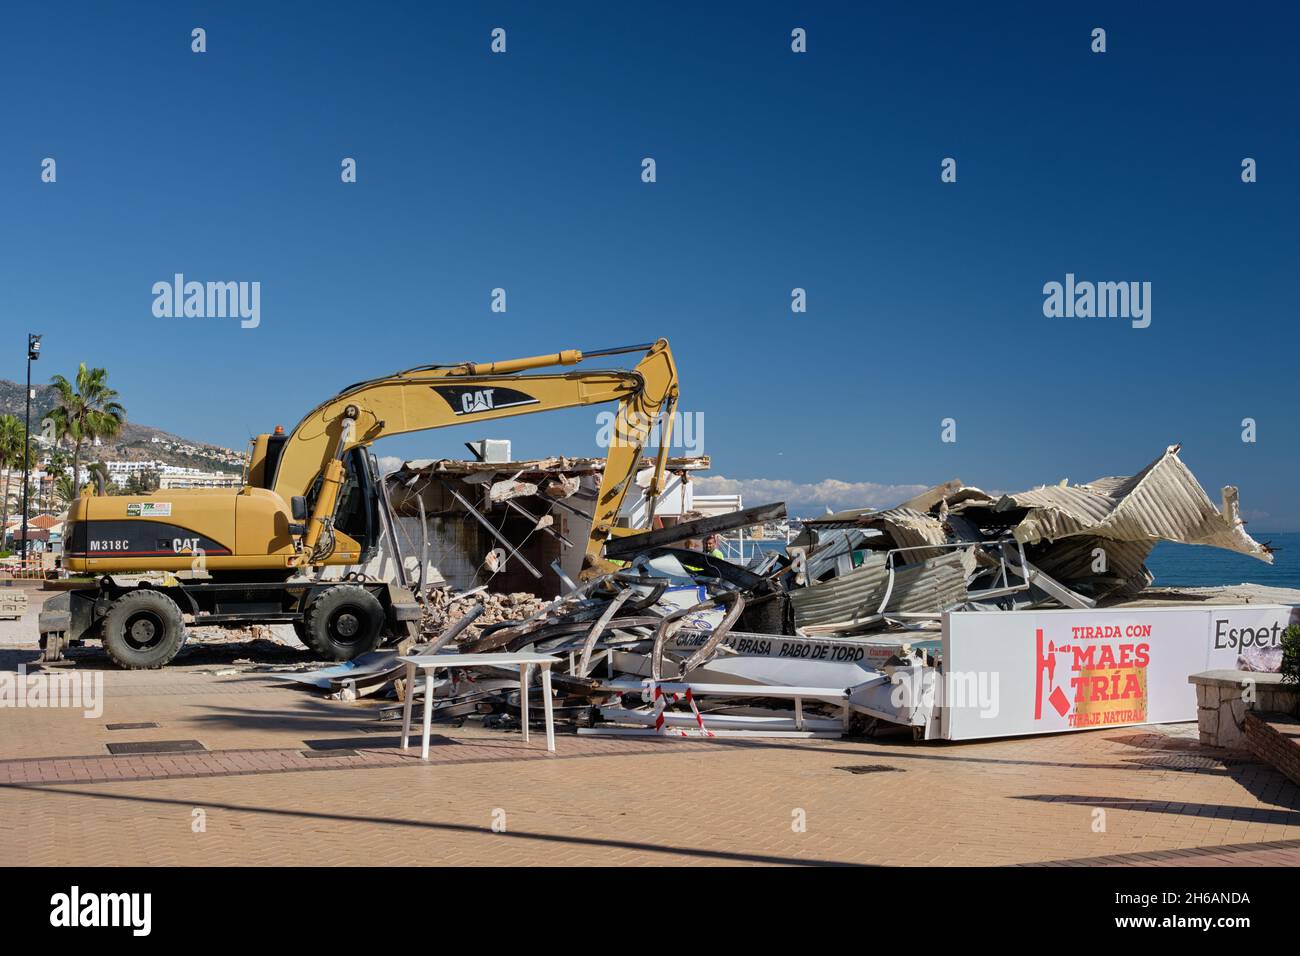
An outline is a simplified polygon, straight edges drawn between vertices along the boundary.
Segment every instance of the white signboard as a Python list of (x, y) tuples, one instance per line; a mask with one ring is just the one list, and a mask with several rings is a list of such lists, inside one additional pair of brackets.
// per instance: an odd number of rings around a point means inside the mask
[(943, 735), (949, 739), (968, 739), (1080, 730), (1137, 724), (1196, 720), (1196, 694), (1187, 677), (1211, 668), (1233, 668), (1243, 642), (1278, 641), (1294, 609), (1279, 605), (1237, 605), (1212, 607), (986, 612), (957, 612), (944, 615), (943, 644), (944, 682), (940, 688)]
[[(896, 640), (886, 643), (877, 643), (844, 639), (822, 639), (731, 631), (722, 642), (741, 656), (770, 657), (786, 659), (862, 663), (879, 667), (902, 650), (904, 641)], [(707, 631), (681, 629), (668, 639), (667, 645), (673, 650), (688, 654), (703, 645), (711, 635)]]
[(1207, 669), (1236, 669), (1238, 656), (1264, 649), (1280, 647), (1282, 633), (1291, 624), (1300, 622), (1300, 609), (1282, 605), (1240, 605), (1228, 607), (1207, 608), (1210, 618), (1209, 656)]

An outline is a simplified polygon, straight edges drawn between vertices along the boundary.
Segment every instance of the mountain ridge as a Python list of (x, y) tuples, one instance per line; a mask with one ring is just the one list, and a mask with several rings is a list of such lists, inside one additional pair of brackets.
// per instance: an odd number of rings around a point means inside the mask
[[(131, 421), (128, 416), (119, 433), (96, 448), (82, 450), (85, 460), (157, 460), (173, 465), (227, 471), (237, 471), (242, 465), (232, 459), (238, 452), (212, 443), (188, 438), (156, 428)], [(25, 390), (23, 384), (0, 378), (0, 414), (12, 414), (22, 420), (25, 414)], [(32, 432), (39, 433), (41, 420), (57, 405), (57, 393), (53, 385), (32, 384), (35, 395), (32, 402)], [(193, 449), (184, 451), (167, 447), (163, 443)]]

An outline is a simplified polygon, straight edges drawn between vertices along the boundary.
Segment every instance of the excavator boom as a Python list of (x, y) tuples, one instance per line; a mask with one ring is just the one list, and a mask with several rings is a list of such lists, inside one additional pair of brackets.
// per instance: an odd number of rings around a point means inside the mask
[[(318, 544), (333, 515), (345, 455), (352, 449), (391, 435), (618, 401), (611, 443), (585, 550), (588, 562), (595, 561), (616, 520), (654, 422), (665, 412), (669, 421), (678, 396), (676, 368), (667, 340), (662, 339), (652, 344), (587, 352), (576, 350), (504, 361), (418, 368), (353, 385), (309, 413), (294, 429), (280, 454), (271, 489), (286, 501), (307, 493), (319, 475), (324, 477), (304, 537), (303, 564), (319, 563)], [(644, 350), (645, 354), (632, 371), (576, 371), (547, 374), (522, 374), (536, 369), (574, 365), (593, 357)], [(661, 494), (666, 453), (661, 449), (649, 495)]]

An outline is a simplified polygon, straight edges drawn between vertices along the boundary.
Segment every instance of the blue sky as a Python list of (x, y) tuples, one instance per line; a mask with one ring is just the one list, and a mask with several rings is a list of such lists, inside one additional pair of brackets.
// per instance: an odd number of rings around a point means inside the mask
[[(807, 512), (827, 479), (864, 485), (836, 490), (831, 505), (891, 504), (889, 487), (961, 479), (997, 490), (1136, 471), (1174, 441), (1210, 492), (1236, 482), (1253, 530), (1300, 529), (1294, 491), (1300, 430), (1294, 411), (1297, 234), (1296, 15), (1290, 5), (866, 4), (260, 4), (256, 3), (11, 6), (0, 23), (0, 74), (6, 94), (0, 138), (0, 279), (9, 348), (0, 377), (21, 380), (24, 331), (45, 333), (40, 380), (83, 361), (107, 367), (134, 420), (235, 448), (357, 379), (429, 362), (490, 359), (671, 338), (681, 371), (684, 409), (705, 415), (704, 447), (719, 477), (789, 482), (745, 490), (787, 489)], [(1153, 324), (1139, 331), (1124, 320), (1045, 318), (1042, 286), (1069, 273), (1096, 281), (1150, 281)], [(244, 330), (233, 319), (155, 318), (151, 286), (179, 272), (192, 279), (260, 281), (261, 326)], [(595, 452), (593, 410), (523, 418), (493, 429), (522, 455)], [(378, 454), (458, 457), (469, 434), (456, 430), (380, 443)], [(493, 27), (507, 29), (507, 54), (488, 51)], [(358, 183), (340, 182), (342, 157), (358, 160)], [(790, 312), (791, 288), (807, 289), (808, 313)], [(1259, 182), (1241, 183), (1242, 157), (1257, 159)], [(489, 311), (492, 288), (507, 289), (508, 313)], [(790, 52), (792, 28), (807, 29), (808, 53)], [(942, 158), (957, 159), (957, 183), (940, 183)], [(58, 182), (40, 182), (42, 158), (57, 159)], [(1090, 31), (1107, 29), (1107, 53), (1090, 52)], [(192, 28), (206, 28), (208, 52), (191, 53)], [(1241, 442), (1242, 418), (1257, 419), (1258, 442)], [(957, 442), (939, 441), (943, 418), (957, 419)], [(656, 159), (658, 182), (640, 182), (645, 156)]]

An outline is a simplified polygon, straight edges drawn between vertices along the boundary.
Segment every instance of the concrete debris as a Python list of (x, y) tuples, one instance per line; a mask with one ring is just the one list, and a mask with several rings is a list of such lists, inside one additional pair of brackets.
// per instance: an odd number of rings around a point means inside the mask
[(560, 499), (572, 497), (579, 491), (581, 479), (576, 475), (553, 475), (546, 478), (540, 486), (540, 493), (545, 497), (551, 499)]
[(491, 503), (501, 503), (519, 497), (526, 497), (536, 495), (539, 489), (537, 484), (514, 480), (496, 481), (490, 485), (488, 498)]
[(422, 633), (427, 636), (439, 634), (479, 607), (484, 608), (465, 632), (467, 640), (478, 639), (484, 627), (529, 617), (545, 606), (546, 602), (534, 594), (523, 592), (503, 594), (487, 592), (458, 596), (444, 588), (434, 588), (427, 591), (421, 627)]

